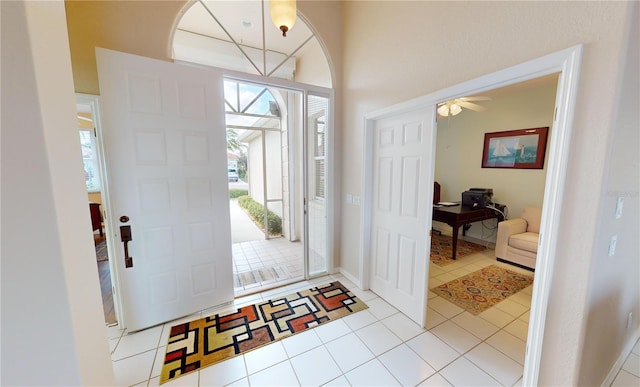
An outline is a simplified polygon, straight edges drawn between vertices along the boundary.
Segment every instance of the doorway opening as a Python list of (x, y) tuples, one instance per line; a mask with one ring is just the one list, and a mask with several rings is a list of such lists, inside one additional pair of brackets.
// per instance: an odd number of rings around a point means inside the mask
[[(267, 126), (272, 111), (242, 111), (262, 98), (263, 93), (245, 101), (241, 93), (236, 93), (235, 101), (219, 103), (213, 111), (224, 105), (227, 112), (240, 113), (262, 121), (257, 123), (259, 131), (241, 127), (255, 124), (237, 123), (236, 136), (242, 130), (253, 134), (256, 148), (247, 150), (245, 181), (241, 177), (240, 164), (235, 169), (226, 167), (231, 185), (246, 182), (247, 195), (263, 208), (262, 225), (256, 227), (264, 233), (262, 242), (284, 241), (302, 246), (302, 270), (296, 280), (318, 276), (328, 272), (332, 242), (329, 226), (331, 222), (331, 175), (325, 172), (331, 170), (331, 114), (333, 91), (330, 67), (321, 43), (302, 18), (288, 40), (270, 33), (262, 12), (266, 2), (253, 0), (242, 5), (193, 1), (186, 5), (177, 22), (170, 44), (176, 63), (181, 61), (216, 67), (210, 68), (153, 63), (153, 71), (146, 66), (144, 72), (158, 71), (169, 79), (179, 71), (215, 73), (227, 80), (272, 89), (277, 109), (287, 109), (288, 114), (278, 116), (280, 128)], [(194, 151), (184, 160), (190, 167), (202, 164), (212, 168), (208, 177), (200, 176), (198, 182), (184, 174), (177, 179), (187, 179), (189, 196), (168, 194), (173, 186), (165, 181), (147, 178), (136, 185), (139, 195), (153, 197), (137, 200), (129, 193), (106, 209), (106, 226), (112, 225), (114, 236), (118, 234), (117, 226), (122, 226), (122, 215), (132, 211), (143, 211), (136, 220), (139, 243), (135, 244), (137, 262), (143, 262), (147, 255), (163, 261), (177, 260), (171, 243), (183, 243), (184, 234), (173, 234), (172, 223), (160, 224), (159, 217), (151, 218), (156, 209), (177, 205), (173, 200), (191, 200), (186, 204), (194, 207), (210, 204), (205, 194), (196, 190), (215, 176), (217, 183), (209, 187), (209, 194), (215, 194), (217, 205), (227, 192), (222, 193), (217, 166), (225, 159), (218, 148), (213, 154), (220, 158), (213, 169), (202, 137), (218, 136), (222, 133), (180, 132), (184, 146), (178, 150), (179, 143), (166, 141), (164, 130), (173, 131), (177, 126), (166, 127), (161, 119), (150, 128), (135, 132), (135, 145), (129, 163), (148, 169), (166, 164), (169, 153), (165, 149), (176, 148), (177, 153)], [(209, 271), (174, 265), (171, 270), (182, 273), (177, 276), (167, 271), (165, 276), (173, 287), (169, 289), (159, 278), (134, 281), (137, 285), (151, 287), (133, 295), (150, 291), (158, 300), (158, 304), (173, 302), (177, 308), (157, 309), (158, 314), (177, 315), (188, 305), (174, 302), (175, 296), (201, 294), (207, 286), (220, 286), (225, 291), (216, 291), (215, 296), (220, 298), (229, 291), (233, 297), (234, 280), (225, 273), (234, 273), (225, 251), (217, 257), (225, 256), (225, 262), (217, 262), (227, 278), (215, 278), (212, 264), (208, 266)], [(132, 287), (126, 287), (128, 279), (118, 258), (118, 266), (111, 265), (116, 302), (116, 311), (121, 310), (119, 323), (130, 329), (148, 324), (145, 311), (129, 302)], [(178, 91), (183, 101), (192, 98), (190, 106), (183, 109), (179, 118), (219, 120), (222, 112), (202, 116), (198, 114), (210, 108), (200, 105), (201, 112), (192, 103), (223, 97), (198, 93), (192, 85), (187, 85)], [(146, 119), (149, 115), (136, 115), (141, 112), (163, 114), (162, 109), (156, 109), (158, 100), (157, 89), (144, 78), (127, 80), (136, 84), (124, 86), (140, 89), (141, 95), (152, 99), (127, 110), (139, 120)], [(201, 227), (191, 225), (189, 246), (201, 248), (213, 245), (202, 238), (228, 238), (222, 233), (209, 233)], [(125, 119), (117, 115), (119, 98), (108, 99), (106, 91), (101, 89), (106, 117), (115, 120)], [(251, 172), (252, 153), (259, 154), (266, 160), (253, 170), (263, 170), (261, 181), (255, 184), (250, 179), (260, 176)], [(163, 267), (138, 265), (135, 276), (158, 276)], [(269, 213), (280, 214), (280, 233), (270, 227)], [(182, 281), (185, 275), (195, 275), (199, 282), (192, 282), (196, 289), (174, 290), (178, 286), (189, 287), (188, 281)], [(114, 169), (125, 164), (124, 158), (118, 157), (117, 161), (109, 160), (110, 180), (115, 174)], [(126, 137), (130, 133), (109, 133), (109, 144)], [(119, 241), (112, 241), (112, 252), (120, 257), (122, 249)], [(282, 184), (274, 184), (272, 166), (282, 177)], [(224, 140), (217, 139), (209, 144), (217, 148)], [(302, 61), (302, 56), (326, 60)], [(221, 83), (206, 85), (219, 91)], [(111, 92), (115, 95), (122, 89), (113, 85)], [(217, 122), (214, 127), (222, 129), (228, 124)], [(272, 149), (270, 145), (275, 138), (281, 142)], [(131, 174), (131, 170), (124, 166), (120, 173)], [(285, 282), (273, 282), (268, 287), (280, 286)], [(254, 247), (252, 253), (263, 253), (263, 249)], [(249, 33), (260, 35), (260, 39), (250, 38)], [(278, 251), (277, 256), (282, 257), (289, 252)], [(139, 66), (136, 60), (126, 65)], [(98, 74), (103, 84), (102, 78), (112, 75)], [(205, 212), (198, 212), (198, 216), (206, 217)], [(252, 138), (242, 138), (248, 144)], [(121, 209), (125, 204), (132, 208)], [(105, 198), (112, 198), (107, 191)], [(248, 292), (259, 291), (254, 287)], [(112, 55), (104, 52), (103, 57)]]
[[(225, 108), (227, 137), (231, 227), (233, 260), (234, 293), (236, 297), (295, 282), (327, 273), (327, 217), (326, 194), (327, 189), (326, 166), (326, 133), (329, 99), (309, 94), (305, 102), (305, 92), (230, 79), (225, 79)], [(304, 122), (305, 108), (309, 118)]]
[[(295, 127), (289, 127), (288, 115), (296, 115), (295, 105), (291, 107), (285, 102), (290, 99), (299, 106), (301, 98), (299, 93), (234, 80), (226, 79), (224, 83), (225, 103), (225, 116), (227, 135), (231, 230), (233, 258), (234, 293), (236, 297), (293, 282), (304, 278), (303, 264), (304, 255), (297, 218), (297, 201), (295, 195), (288, 195), (291, 188), (295, 191), (297, 184), (296, 173), (290, 174), (289, 163), (294, 164), (301, 157), (295, 139)], [(288, 152), (289, 146), (294, 151)]]
[[(186, 166), (196, 168), (205, 160), (209, 163), (207, 175), (199, 180), (187, 176), (187, 196), (173, 196), (190, 201), (186, 206), (202, 207), (202, 211), (191, 211), (196, 216), (211, 216), (210, 207), (224, 208), (228, 213), (216, 219), (228, 222), (229, 188), (219, 185), (226, 178), (232, 184), (246, 183), (246, 195), (253, 205), (261, 206), (251, 223), (263, 234), (261, 239), (242, 246), (245, 261), (237, 264), (234, 278), (233, 250), (230, 231), (228, 239), (222, 234), (203, 232), (204, 236), (221, 238), (220, 245), (228, 243), (229, 254), (214, 254), (207, 257), (225, 257), (220, 267), (228, 265), (228, 270), (218, 270), (219, 275), (227, 277), (217, 279), (233, 297), (321, 275), (329, 270), (328, 256), (330, 240), (328, 230), (329, 200), (328, 195), (330, 183), (326, 165), (330, 160), (330, 91), (319, 88), (276, 86), (274, 81), (266, 87), (263, 80), (250, 80), (237, 76), (220, 77), (218, 101), (212, 101), (217, 114), (201, 117), (217, 117), (218, 123), (206, 126), (234, 130), (236, 135), (229, 139), (242, 144), (246, 150), (246, 161), (238, 163), (240, 154), (231, 169), (228, 148), (221, 142), (228, 140), (221, 130), (206, 135), (224, 136), (217, 143), (215, 167), (199, 141), (184, 138), (182, 145), (147, 138), (159, 135), (159, 130), (144, 130), (132, 133), (136, 138), (133, 160), (125, 164), (120, 156), (101, 161), (104, 169), (109, 165), (110, 179), (114, 176), (113, 162), (122, 167), (121, 173), (129, 173), (131, 164), (148, 169), (151, 163), (165, 173), (166, 149), (171, 146), (188, 156)], [(174, 258), (172, 222), (150, 229), (136, 228), (137, 242), (134, 246), (139, 269), (156, 268), (145, 264), (151, 259), (165, 259), (169, 253)], [(136, 213), (138, 221), (153, 214), (174, 215), (156, 209), (171, 204), (168, 184), (148, 178), (134, 186), (136, 195), (153, 195), (154, 199), (139, 199), (130, 193), (124, 193), (121, 202), (129, 200), (131, 206), (146, 205)], [(138, 308), (134, 310), (129, 306), (131, 295), (117, 296), (124, 287), (116, 286), (127, 279), (117, 280), (123, 269), (121, 260), (117, 258), (117, 265), (110, 263), (116, 310), (123, 310), (118, 322), (131, 329), (130, 316), (135, 312), (138, 319), (148, 316)], [(104, 186), (106, 228), (111, 226), (117, 236), (116, 225), (123, 226), (135, 209), (122, 210), (108, 204), (115, 204), (108, 192), (120, 188)], [(122, 119), (104, 99), (110, 97), (113, 103), (122, 100), (106, 94), (102, 96), (110, 120)], [(206, 244), (192, 234), (188, 246), (202, 256), (200, 249)], [(122, 250), (119, 240), (108, 241), (110, 252), (119, 257)], [(178, 311), (168, 308), (158, 310), (178, 316)], [(224, 99), (224, 79), (231, 90)], [(108, 139), (111, 145), (117, 135), (110, 130)], [(192, 68), (179, 65), (170, 66), (187, 72)], [(217, 305), (209, 298), (201, 297), (206, 305)], [(275, 252), (268, 252), (262, 243), (277, 248)], [(192, 132), (181, 131), (178, 135), (196, 137)], [(98, 144), (102, 143), (103, 132), (98, 129)], [(242, 276), (254, 282), (241, 284)], [(309, 264), (309, 252), (313, 252), (314, 262)], [(164, 298), (172, 296), (158, 287)], [(217, 179), (217, 183), (210, 186), (211, 175)], [(295, 259), (295, 267), (288, 265), (288, 259)], [(221, 72), (214, 68), (202, 72)], [(195, 268), (190, 274), (201, 276)], [(114, 93), (126, 89), (114, 87)], [(132, 135), (123, 129), (122, 136)], [(277, 215), (277, 222), (272, 222), (273, 214)], [(142, 270), (136, 270), (136, 274), (145, 275)], [(241, 292), (234, 292), (234, 281), (236, 286)], [(146, 285), (154, 282), (136, 281)], [(260, 104), (267, 107), (259, 111)], [(156, 147), (146, 151), (143, 147)], [(209, 198), (215, 190), (215, 198)], [(211, 276), (201, 279), (210, 281)]]
[[(575, 46), (445, 89), (369, 114), (365, 117), (364, 185), (362, 214), (363, 226), (361, 236), (364, 246), (361, 253), (361, 276), (364, 288), (368, 289), (374, 275), (374, 262), (371, 258), (376, 230), (369, 222), (372, 218), (369, 212), (375, 211), (374, 204), (373, 170), (369, 163), (376, 155), (374, 145), (376, 123), (387, 117), (403, 115), (419, 110), (428, 105), (434, 114), (439, 103), (468, 95), (475, 95), (504, 86), (511, 85), (552, 74), (559, 74), (556, 92), (554, 114), (547, 161), (545, 184), (536, 265), (537, 280), (533, 288), (523, 376), (523, 385), (533, 385), (537, 383), (548, 299), (550, 295), (551, 277), (555, 261), (560, 210), (563, 198), (566, 163), (572, 129), (573, 109), (576, 97), (582, 47)], [(432, 206), (434, 176), (435, 148), (430, 148), (433, 160), (426, 160), (426, 173), (417, 176), (424, 184), (426, 195), (418, 199), (419, 204)], [(423, 121), (428, 128), (427, 135), (436, 140), (436, 121), (434, 115), (433, 122)], [(426, 210), (425, 216), (430, 224), (433, 214)], [(416, 320), (417, 324), (426, 325), (426, 318)], [(421, 238), (430, 238), (427, 229)], [(420, 273), (419, 281), (430, 273)], [(424, 292), (429, 291), (425, 285)]]
[(84, 167), (90, 217), (93, 233), (100, 288), (101, 292), (105, 323), (107, 325), (116, 325), (118, 322), (113, 294), (113, 283), (109, 258), (108, 242), (110, 238), (109, 233), (105, 231), (103, 197), (103, 183), (100, 162), (100, 152), (97, 139), (97, 126), (93, 103), (78, 95), (76, 106), (80, 145), (82, 153), (82, 161)]
[[(472, 321), (478, 326), (485, 325), (493, 337), (479, 335), (485, 348), (507, 354), (522, 377), (528, 340), (528, 328), (532, 313), (532, 296), (534, 284), (545, 274), (534, 272), (535, 262), (524, 261), (531, 267), (520, 266), (517, 262), (499, 262), (496, 258), (496, 246), (499, 222), (513, 220), (502, 225), (504, 238), (505, 226), (519, 220), (526, 208), (543, 209), (546, 184), (548, 160), (543, 160), (541, 169), (519, 169), (512, 166), (523, 151), (522, 145), (528, 140), (525, 136), (503, 137), (504, 161), (500, 168), (482, 168), (480, 161), (486, 134), (522, 129), (547, 127), (552, 134), (559, 73), (549, 75), (472, 95), (468, 99), (479, 101), (477, 111), (464, 108), (456, 115), (438, 114), (435, 148), (434, 178), (440, 185), (439, 205), (435, 203), (433, 227), (437, 232), (432, 233), (428, 285), (430, 294), (426, 326), (430, 329), (446, 320), (443, 314), (449, 307), (461, 313), (452, 318), (455, 322)], [(532, 278), (533, 284), (521, 288), (505, 281), (502, 296), (494, 298), (500, 302), (486, 302), (480, 297), (490, 294), (491, 289), (482, 282), (491, 275), (506, 281), (513, 272), (526, 283)], [(463, 225), (457, 240), (456, 260), (452, 258), (453, 227), (443, 221), (443, 212), (463, 214), (472, 211), (479, 220)], [(479, 295), (465, 304), (459, 302), (465, 293), (464, 289), (451, 299), (439, 289), (454, 287), (471, 277), (477, 279), (475, 291)], [(492, 197), (483, 204), (485, 208), (469, 210), (461, 194), (475, 187), (492, 191)], [(535, 237), (534, 233), (528, 233), (527, 237)], [(545, 148), (549, 149), (550, 144), (546, 141)], [(457, 205), (448, 208), (449, 202)], [(533, 148), (528, 144), (527, 153)], [(539, 227), (537, 222), (532, 228)]]
[(227, 134), (231, 222), (234, 262), (234, 292), (236, 296), (255, 292), (328, 273), (331, 239), (328, 233), (330, 178), (327, 174), (330, 155), (329, 136), (329, 110), (332, 81), (331, 68), (322, 44), (302, 15), (285, 40), (272, 25), (268, 13), (268, 0), (249, 0), (241, 3), (191, 1), (186, 5), (176, 23), (172, 38), (172, 53), (176, 60), (225, 69), (225, 106)]

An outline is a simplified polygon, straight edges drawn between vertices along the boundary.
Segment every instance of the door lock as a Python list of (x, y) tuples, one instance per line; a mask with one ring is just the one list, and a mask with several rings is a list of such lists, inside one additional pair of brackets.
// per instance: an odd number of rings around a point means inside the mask
[(133, 267), (133, 259), (129, 255), (128, 248), (128, 244), (132, 239), (131, 226), (128, 225), (124, 226), (120, 226), (120, 233), (121, 239), (124, 244), (125, 268), (129, 268)]

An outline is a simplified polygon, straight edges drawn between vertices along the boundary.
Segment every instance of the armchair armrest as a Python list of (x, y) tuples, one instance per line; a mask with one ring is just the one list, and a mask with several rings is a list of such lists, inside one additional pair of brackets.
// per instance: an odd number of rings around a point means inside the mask
[(502, 232), (509, 236), (515, 234), (523, 233), (527, 231), (527, 221), (521, 218), (515, 218), (517, 219), (512, 219), (501, 222), (498, 223), (498, 233)]
[(495, 253), (497, 257), (502, 258), (506, 258), (506, 253), (509, 237), (514, 234), (523, 233), (527, 231), (527, 223), (524, 219), (519, 218), (515, 219), (512, 219), (501, 222), (498, 223), (498, 230), (497, 234), (496, 241)]

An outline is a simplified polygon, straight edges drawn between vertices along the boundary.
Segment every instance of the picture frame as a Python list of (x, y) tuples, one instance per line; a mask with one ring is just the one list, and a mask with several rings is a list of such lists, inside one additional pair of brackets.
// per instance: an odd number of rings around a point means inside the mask
[(522, 129), (488, 133), (485, 133), (482, 161), (482, 168), (501, 168), (524, 169), (543, 169), (546, 150), (546, 146), (549, 127), (542, 127), (538, 128)]

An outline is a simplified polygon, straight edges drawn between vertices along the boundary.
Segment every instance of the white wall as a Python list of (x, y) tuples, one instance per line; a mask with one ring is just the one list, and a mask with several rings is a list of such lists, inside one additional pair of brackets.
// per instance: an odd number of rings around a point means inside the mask
[(313, 40), (308, 43), (309, 47), (305, 47), (302, 56), (297, 60), (294, 80), (298, 82), (330, 88), (332, 87), (332, 80), (330, 68), (323, 50), (320, 44), (317, 40)]
[[(484, 112), (476, 112), (465, 109), (458, 115), (446, 118), (439, 117), (437, 133), (436, 148), (435, 180), (441, 184), (441, 201), (461, 201), (461, 193), (472, 187), (492, 188), (494, 192), (493, 201), (508, 206), (508, 218), (517, 218), (527, 206), (542, 206), (545, 183), (547, 159), (543, 169), (518, 169), (482, 168), (481, 163), (485, 133), (528, 128), (549, 127), (548, 140), (551, 135), (557, 83), (557, 76), (542, 84), (532, 86), (523, 90), (513, 87), (509, 87), (492, 96), (492, 100), (478, 103), (489, 109)], [(495, 221), (485, 221), (486, 229), (481, 222), (474, 223), (467, 232), (467, 236), (494, 242), (496, 234)], [(445, 224), (435, 224), (436, 228), (449, 233), (450, 227)], [(547, 140), (547, 150), (551, 141)], [(495, 93), (482, 93), (486, 95)]]
[(257, 130), (254, 137), (254, 133), (252, 133), (251, 140), (247, 142), (247, 181), (249, 185), (249, 195), (255, 200), (261, 204), (264, 200), (264, 183), (262, 165), (263, 156), (262, 147), (262, 137)]
[(2, 385), (114, 385), (113, 377), (98, 283), (98, 276), (77, 132), (68, 128), (77, 128), (76, 112), (68, 44), (64, 2), (2, 2), (2, 281)]
[[(340, 266), (342, 229), (343, 223), (340, 219), (342, 211), (342, 201), (345, 196), (342, 187), (343, 170), (342, 165), (342, 159), (343, 143), (341, 139), (343, 131), (343, 100), (342, 96), (343, 74), (343, 57), (344, 51), (343, 44), (345, 40), (343, 11), (346, 1), (298, 1), (298, 9), (309, 22), (311, 27), (317, 34), (325, 50), (329, 63), (334, 91), (334, 101), (333, 112), (335, 127), (332, 128), (332, 135), (335, 139), (332, 157), (334, 161), (332, 169), (327, 171), (329, 180), (333, 183), (330, 187), (333, 200), (328, 204), (332, 213), (327, 214), (328, 220), (332, 222), (331, 229), (332, 251), (330, 251), (330, 260), (336, 268)], [(299, 81), (306, 81), (306, 74), (295, 74), (297, 80), (300, 75)], [(302, 66), (308, 64), (300, 61), (298, 70), (303, 72)]]
[[(283, 190), (282, 185), (281, 136), (280, 132), (276, 131), (265, 131), (266, 147), (267, 154), (266, 161), (267, 191), (267, 200), (282, 199)], [(264, 205), (263, 151), (262, 150), (262, 136), (258, 135), (249, 142), (248, 151), (248, 169), (250, 192), (251, 197), (257, 202)], [(273, 202), (268, 204), (268, 208), (282, 218), (282, 205), (278, 202)]]
[[(622, 58), (625, 26), (632, 3), (626, 2), (475, 2), (344, 1), (342, 108), (344, 113), (341, 136), (342, 158), (342, 190), (339, 197), (342, 201), (347, 193), (361, 195), (363, 118), (366, 113), (423, 95), (578, 44), (584, 44), (584, 48), (564, 195), (562, 208), (558, 249), (551, 286), (552, 296), (548, 305), (540, 377), (540, 385), (576, 385), (578, 381), (580, 351), (584, 334), (583, 323), (589, 316), (587, 298), (589, 270), (594, 254), (594, 241), (609, 238), (596, 232), (599, 215), (597, 207), (600, 197), (608, 142), (618, 88), (617, 77)], [(343, 203), (340, 212), (340, 253), (342, 269), (354, 276), (359, 272), (360, 206)], [(622, 228), (631, 220), (621, 219)]]
[[(640, 216), (639, 196), (640, 180), (640, 117), (637, 110), (640, 105), (640, 62), (639, 58), (640, 42), (640, 8), (636, 2), (633, 24), (622, 77), (618, 81), (622, 91), (616, 102), (617, 113), (612, 123), (613, 136), (608, 142), (609, 154), (599, 207), (598, 234), (602, 236), (597, 241), (592, 264), (589, 291), (589, 309), (585, 327), (586, 332), (582, 351), (580, 385), (587, 385), (599, 380), (610, 370), (617, 355), (625, 348), (629, 350), (640, 334), (640, 243), (638, 239)], [(618, 239), (614, 256), (608, 256), (609, 237), (617, 234)], [(623, 198), (622, 215), (618, 220), (614, 215), (618, 198)], [(628, 313), (632, 313), (631, 325), (627, 327)], [(607, 355), (604, 362), (602, 358), (603, 354)]]

